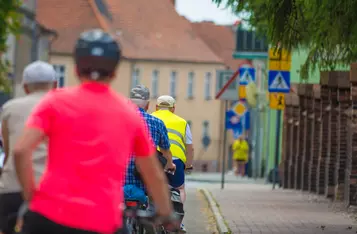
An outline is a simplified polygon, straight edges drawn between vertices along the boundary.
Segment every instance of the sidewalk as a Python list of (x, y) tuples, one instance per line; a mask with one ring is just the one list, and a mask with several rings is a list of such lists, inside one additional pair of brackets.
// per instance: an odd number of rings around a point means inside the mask
[(216, 226), (215, 225), (214, 218), (206, 201), (202, 194), (194, 188), (188, 188), (187, 191), (187, 199), (185, 205), (185, 214), (184, 223), (188, 233), (197, 234), (217, 234)]
[[(193, 173), (190, 175), (186, 175), (186, 176), (185, 180), (188, 181), (192, 182), (213, 183), (221, 183), (222, 176), (221, 173)], [(236, 176), (232, 173), (226, 173), (225, 176), (225, 183), (230, 184), (265, 184), (265, 180), (260, 178), (256, 180), (248, 178), (240, 178)]]
[(346, 214), (333, 212), (327, 202), (320, 202), (312, 201), (309, 196), (298, 191), (288, 191), (280, 189), (272, 190), (271, 185), (248, 184), (228, 184), (224, 190), (213, 188), (209, 189), (219, 205), (220, 209), (230, 228), (233, 234), (264, 233), (284, 234), (295, 233), (300, 233), (311, 234), (315, 233), (334, 234), (348, 234), (357, 233), (357, 225)]

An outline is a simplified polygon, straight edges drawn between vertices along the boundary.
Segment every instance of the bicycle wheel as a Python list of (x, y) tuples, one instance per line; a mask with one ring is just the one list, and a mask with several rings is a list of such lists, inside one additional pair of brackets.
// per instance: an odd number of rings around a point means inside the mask
[(136, 219), (132, 218), (126, 218), (126, 225), (128, 233), (129, 234), (142, 234), (138, 232), (137, 223)]

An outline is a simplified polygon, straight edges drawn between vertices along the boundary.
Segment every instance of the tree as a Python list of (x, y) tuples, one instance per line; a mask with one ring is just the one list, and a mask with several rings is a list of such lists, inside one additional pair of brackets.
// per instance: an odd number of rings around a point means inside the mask
[[(227, 6), (237, 13), (248, 12), (246, 20), (256, 31), (266, 34), (272, 45), (276, 45), (280, 42), (282, 47), (289, 50), (304, 49), (308, 49), (308, 56), (301, 69), (301, 77), (307, 79), (309, 71), (316, 69), (317, 67), (321, 70), (334, 70), (337, 65), (347, 65), (357, 60), (357, 16), (356, 12), (357, 6), (357, 0), (256, 0), (226, 0)], [(222, 4), (223, 0), (211, 0), (218, 4)]]
[[(1, 21), (0, 28), (0, 56), (7, 52), (7, 39), (9, 34), (15, 34), (15, 35), (19, 32), (21, 20), (21, 14), (17, 11), (21, 5), (21, 0), (0, 0), (0, 23)], [(8, 78), (8, 74), (10, 65), (8, 61), (4, 59), (0, 59), (0, 91), (9, 93), (11, 90), (11, 83)]]

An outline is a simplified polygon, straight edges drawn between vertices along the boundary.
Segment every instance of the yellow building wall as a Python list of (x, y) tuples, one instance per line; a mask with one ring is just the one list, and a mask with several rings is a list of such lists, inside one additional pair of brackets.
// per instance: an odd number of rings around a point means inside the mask
[[(113, 88), (124, 96), (128, 96), (131, 88), (132, 72), (134, 68), (140, 69), (140, 83), (151, 89), (152, 73), (155, 69), (159, 71), (159, 76), (158, 95), (169, 95), (170, 75), (171, 71), (177, 71), (176, 86), (176, 102), (176, 114), (187, 120), (191, 121), (192, 125), (191, 129), (193, 136), (193, 140), (195, 151), (195, 160), (200, 161), (208, 161), (209, 168), (214, 168), (218, 166), (222, 149), (223, 114), (222, 103), (218, 100), (214, 100), (216, 85), (216, 70), (225, 68), (223, 66), (215, 64), (207, 64), (155, 61), (139, 61), (123, 60), (120, 65), (117, 72), (117, 77), (113, 83)], [(72, 56), (52, 55), (50, 61), (53, 64), (66, 66), (65, 75), (65, 86), (72, 86), (78, 83), (75, 72)], [(203, 121), (209, 121), (209, 135), (211, 136), (212, 142), (207, 151), (204, 151), (201, 142), (203, 131)], [(204, 77), (207, 72), (211, 72), (212, 76), (211, 85), (211, 100), (205, 100), (204, 91)], [(195, 72), (194, 89), (194, 96), (191, 100), (187, 98), (188, 82), (188, 72)], [(155, 99), (151, 99), (149, 113), (155, 110)]]

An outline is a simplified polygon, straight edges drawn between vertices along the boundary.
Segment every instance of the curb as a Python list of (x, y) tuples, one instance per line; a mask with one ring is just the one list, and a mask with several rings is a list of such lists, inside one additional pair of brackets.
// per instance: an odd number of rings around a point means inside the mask
[(222, 216), (217, 203), (214, 199), (210, 193), (207, 189), (199, 189), (199, 190), (204, 196), (209, 204), (209, 206), (214, 216), (216, 223), (216, 224), (218, 231), (219, 234), (231, 234), (231, 232), (224, 219), (223, 216)]

